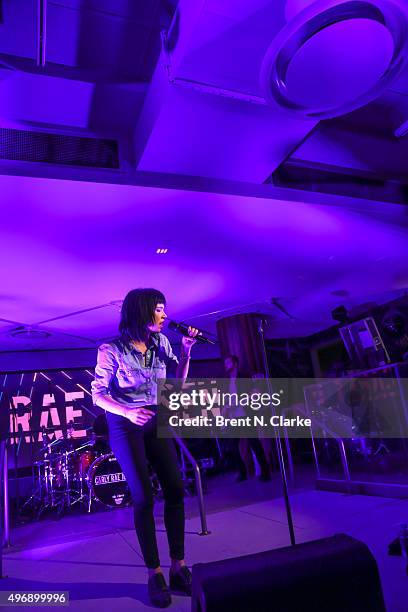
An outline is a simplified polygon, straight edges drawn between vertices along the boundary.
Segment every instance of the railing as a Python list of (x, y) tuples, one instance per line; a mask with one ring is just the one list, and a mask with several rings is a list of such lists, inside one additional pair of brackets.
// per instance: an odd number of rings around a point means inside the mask
[(204, 501), (202, 483), (201, 474), (199, 466), (197, 462), (183, 441), (178, 436), (174, 435), (174, 438), (179, 447), (181, 451), (190, 463), (194, 471), (199, 508), (201, 524), (201, 532), (199, 532), (199, 535), (209, 535), (211, 532), (208, 530), (204, 505)]
[[(325, 435), (334, 440), (338, 445), (345, 481), (347, 485), (348, 494), (352, 493), (350, 470), (345, 449), (344, 440), (334, 433), (326, 424), (324, 430)], [(312, 427), (310, 427), (310, 431), (312, 446), (316, 469), (317, 477), (320, 478), (320, 469), (315, 441), (315, 437), (313, 433)], [(306, 390), (304, 390), (305, 408), (303, 411), (301, 405), (297, 405), (298, 410), (305, 416), (310, 418), (311, 412), (309, 405), (308, 399), (306, 394)]]

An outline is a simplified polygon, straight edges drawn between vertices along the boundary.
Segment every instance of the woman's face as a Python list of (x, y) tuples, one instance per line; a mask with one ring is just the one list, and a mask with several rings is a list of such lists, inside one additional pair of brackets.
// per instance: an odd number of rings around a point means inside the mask
[(148, 325), (148, 330), (153, 333), (157, 332), (161, 332), (162, 328), (163, 328), (164, 322), (167, 317), (165, 311), (165, 307), (163, 303), (160, 303), (156, 305), (154, 313), (154, 322)]

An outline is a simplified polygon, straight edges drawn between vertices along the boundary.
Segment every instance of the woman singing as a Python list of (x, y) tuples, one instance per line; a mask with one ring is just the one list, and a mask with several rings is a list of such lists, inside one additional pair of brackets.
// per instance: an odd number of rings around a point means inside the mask
[(176, 357), (166, 336), (161, 333), (166, 318), (165, 309), (166, 300), (162, 293), (154, 289), (136, 289), (129, 292), (123, 301), (119, 330), (121, 335), (117, 340), (100, 346), (92, 389), (94, 403), (106, 411), (111, 448), (121, 466), (131, 491), (134, 507), (135, 528), (145, 564), (148, 569), (148, 592), (152, 604), (158, 607), (167, 607), (171, 602), (171, 596), (160, 565), (153, 512), (153, 494), (148, 471), (148, 460), (156, 472), (164, 494), (164, 520), (169, 546), (171, 561), (169, 580), (171, 589), (191, 595), (191, 574), (184, 561), (184, 518), (183, 485), (178, 466), (176, 450), (172, 439), (158, 438), (156, 433), (157, 391), (157, 380), (166, 376), (166, 366), (175, 365), (177, 378), (183, 379), (187, 377), (191, 347), (196, 343), (197, 329), (189, 328), (189, 336), (182, 339), (180, 362)]

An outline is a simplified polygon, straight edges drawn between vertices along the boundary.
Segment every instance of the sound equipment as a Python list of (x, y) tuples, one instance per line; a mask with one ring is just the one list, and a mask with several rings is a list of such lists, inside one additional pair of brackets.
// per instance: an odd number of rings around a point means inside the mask
[(343, 305), (342, 305), (332, 310), (331, 314), (333, 320), (338, 321), (342, 324), (346, 324), (348, 320), (348, 312), (345, 306)]
[(354, 368), (369, 369), (376, 368), (390, 363), (390, 358), (382, 338), (378, 330), (375, 320), (371, 316), (367, 318), (351, 323), (339, 329), (340, 334)]
[(238, 612), (332, 612), (386, 612), (380, 580), (376, 561), (366, 545), (357, 539), (344, 534), (338, 534), (334, 536), (283, 548), (215, 562), (194, 565), (192, 569), (192, 612), (224, 612), (229, 609)]

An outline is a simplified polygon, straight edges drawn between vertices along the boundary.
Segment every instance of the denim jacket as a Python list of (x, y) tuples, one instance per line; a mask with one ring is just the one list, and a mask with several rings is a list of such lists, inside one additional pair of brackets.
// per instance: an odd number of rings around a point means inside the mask
[(118, 339), (100, 346), (98, 351), (97, 364), (95, 368), (95, 378), (91, 385), (94, 405), (98, 403), (98, 399), (108, 395), (120, 403), (142, 406), (157, 404), (157, 380), (166, 378), (166, 370), (169, 365), (177, 366), (178, 362), (167, 337), (160, 333), (151, 335), (148, 349), (144, 357), (130, 342), (123, 338)]

